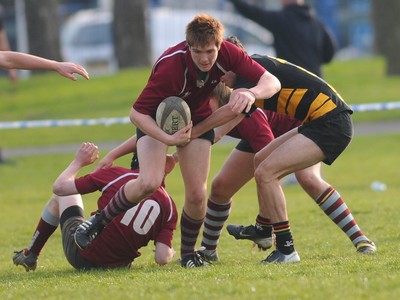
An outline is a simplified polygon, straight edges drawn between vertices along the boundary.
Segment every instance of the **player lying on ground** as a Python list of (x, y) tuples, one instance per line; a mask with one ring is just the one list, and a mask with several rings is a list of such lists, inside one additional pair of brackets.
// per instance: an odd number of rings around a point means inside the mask
[[(161, 265), (171, 262), (175, 253), (172, 247), (173, 232), (176, 228), (177, 218), (177, 213), (175, 204), (165, 189), (164, 184), (151, 195), (136, 206), (117, 216), (102, 233), (100, 237), (84, 250), (79, 249), (74, 241), (74, 233), (77, 227), (84, 222), (84, 213), (81, 195), (98, 191), (102, 192), (97, 204), (99, 210), (103, 209), (118, 190), (129, 180), (137, 178), (139, 169), (133, 170), (115, 166), (105, 169), (100, 169), (81, 177), (75, 177), (82, 168), (93, 163), (98, 157), (97, 147), (91, 143), (83, 143), (70, 164), (60, 175), (55, 182), (53, 188), (54, 193), (46, 205), (37, 226), (32, 239), (28, 247), (15, 253), (13, 260), (14, 264), (23, 266), (27, 271), (36, 269), (38, 256), (48, 239), (60, 224), (64, 253), (69, 263), (77, 269), (129, 267), (136, 257), (140, 256), (139, 248), (146, 246), (152, 240), (155, 244), (155, 262)], [(171, 155), (166, 158), (165, 174), (169, 173), (175, 167), (175, 160)]]
[(40, 70), (45, 70), (54, 71), (65, 77), (75, 81), (78, 79), (74, 75), (74, 73), (78, 74), (87, 79), (89, 79), (89, 75), (85, 69), (81, 66), (77, 64), (70, 62), (59, 62), (24, 53), (9, 51), (0, 51), (0, 68), (13, 69)]

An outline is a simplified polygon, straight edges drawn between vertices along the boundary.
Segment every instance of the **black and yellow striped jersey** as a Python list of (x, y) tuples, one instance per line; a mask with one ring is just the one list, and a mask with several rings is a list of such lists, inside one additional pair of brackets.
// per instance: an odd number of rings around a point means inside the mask
[[(271, 110), (295, 118), (303, 123), (314, 120), (331, 113), (337, 113), (343, 111), (349, 111), (352, 113), (351, 109), (344, 101), (334, 88), (321, 78), (310, 72), (300, 67), (281, 59), (268, 56), (256, 55), (250, 56), (256, 61), (264, 67), (268, 71), (277, 77), (281, 83), (281, 90), (271, 98), (267, 99), (257, 99), (255, 105), (264, 109)], [(253, 86), (250, 82), (246, 82), (241, 78), (237, 78), (235, 88), (245, 87), (249, 88)]]

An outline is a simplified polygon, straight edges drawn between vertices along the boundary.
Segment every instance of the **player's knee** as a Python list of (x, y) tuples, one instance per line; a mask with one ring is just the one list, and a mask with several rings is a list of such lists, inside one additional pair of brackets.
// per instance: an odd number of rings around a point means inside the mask
[(189, 203), (193, 205), (198, 205), (202, 204), (207, 197), (206, 193), (206, 189), (199, 189), (191, 191), (188, 194), (187, 192), (186, 201)]
[(260, 185), (267, 184), (274, 180), (276, 180), (276, 178), (272, 176), (272, 175), (268, 170), (267, 168), (263, 168), (260, 166), (258, 167), (257, 167), (255, 171), (254, 176), (255, 179), (257, 184)]
[(147, 196), (152, 194), (153, 193), (161, 186), (162, 180), (160, 180), (156, 178), (151, 178), (153, 179), (143, 180), (140, 183), (140, 189), (142, 192), (142, 194)]

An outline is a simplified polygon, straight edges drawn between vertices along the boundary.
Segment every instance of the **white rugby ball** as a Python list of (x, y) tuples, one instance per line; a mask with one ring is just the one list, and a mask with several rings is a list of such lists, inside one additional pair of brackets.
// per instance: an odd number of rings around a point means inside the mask
[(186, 102), (182, 99), (178, 97), (174, 96), (170, 96), (163, 100), (159, 105), (157, 109), (156, 116), (156, 122), (159, 127), (165, 132), (169, 134), (173, 134), (184, 127), (184, 126), (188, 125), (191, 119), (191, 114), (190, 109)]

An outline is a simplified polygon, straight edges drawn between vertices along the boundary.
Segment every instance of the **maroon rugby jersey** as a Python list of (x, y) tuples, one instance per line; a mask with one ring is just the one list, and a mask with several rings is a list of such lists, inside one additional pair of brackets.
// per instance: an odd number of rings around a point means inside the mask
[[(136, 257), (140, 256), (139, 248), (147, 245), (151, 240), (156, 242), (160, 242), (172, 247), (173, 230), (175, 230), (178, 216), (175, 204), (164, 188), (160, 187), (157, 191), (134, 207), (116, 217), (102, 232), (96, 240), (86, 249), (79, 252), (88, 260), (100, 266), (109, 267), (128, 266)], [(101, 169), (92, 173), (76, 179), (75, 183), (79, 193), (85, 194), (101, 190), (102, 194), (98, 200), (98, 208), (103, 209), (118, 190), (128, 181), (136, 178), (139, 174), (129, 169), (118, 167), (113, 167), (106, 169)]]
[(155, 63), (150, 77), (146, 86), (133, 105), (134, 109), (143, 114), (149, 115), (155, 118), (157, 107), (161, 101), (170, 96), (178, 96), (185, 100), (190, 107), (193, 124), (196, 124), (211, 114), (210, 108), (208, 104), (208, 99), (211, 92), (220, 81), (221, 76), (228, 71), (232, 71), (256, 85), (262, 75), (266, 71), (263, 67), (253, 60), (239, 48), (231, 43), (226, 41), (222, 42), (221, 47), (218, 53), (218, 57), (214, 65), (208, 73), (207, 77), (200, 85), (196, 66), (193, 61), (187, 44), (185, 41), (167, 49)]
[(259, 151), (271, 142), (274, 138), (279, 136), (290, 130), (299, 126), (301, 122), (290, 117), (271, 111), (258, 108), (250, 115), (252, 116), (245, 118), (226, 135), (247, 141), (255, 153)]

